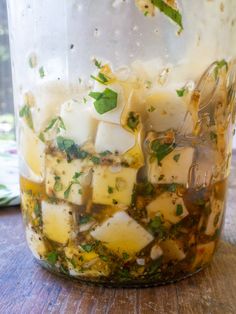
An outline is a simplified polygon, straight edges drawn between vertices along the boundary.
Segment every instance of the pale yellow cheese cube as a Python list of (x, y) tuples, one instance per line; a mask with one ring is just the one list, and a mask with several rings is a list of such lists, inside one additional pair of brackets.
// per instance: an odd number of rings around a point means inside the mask
[[(87, 194), (87, 190), (90, 183), (92, 174), (90, 168), (87, 167), (84, 161), (77, 160), (73, 160), (69, 163), (66, 159), (62, 159), (60, 156), (56, 156), (46, 155), (46, 193), (50, 196), (55, 196), (60, 199), (68, 201), (75, 204), (80, 205), (84, 204)], [(77, 174), (78, 178), (74, 179), (73, 177)]]
[(162, 241), (160, 244), (161, 249), (163, 250), (163, 254), (164, 258), (166, 261), (173, 260), (179, 261), (184, 259), (186, 255), (184, 252), (183, 248), (181, 243), (176, 240), (172, 240), (170, 239), (168, 240)]
[(210, 242), (205, 244), (201, 244), (197, 245), (196, 250), (196, 256), (192, 266), (192, 268), (204, 266), (206, 264), (210, 262), (212, 257), (215, 250), (215, 242), (213, 241)]
[(161, 165), (158, 165), (158, 161), (155, 159), (148, 162), (148, 178), (151, 183), (156, 184), (168, 184), (175, 183), (187, 185), (189, 178), (189, 172), (191, 168), (193, 162), (194, 154), (194, 149), (190, 147), (178, 147), (161, 160)]
[(43, 201), (42, 204), (42, 214), (43, 230), (43, 234), (50, 239), (61, 244), (66, 244), (70, 237), (70, 235), (73, 230), (73, 225), (72, 210), (71, 206), (65, 203), (60, 203), (56, 204)]
[(183, 199), (177, 195), (178, 194), (167, 192), (165, 192), (160, 195), (157, 198), (147, 205), (146, 210), (147, 208), (148, 216), (151, 217), (151, 218), (158, 214), (160, 214), (163, 216), (164, 220), (169, 222), (175, 224), (179, 222), (185, 217), (189, 214), (185, 206)]
[(129, 205), (131, 203), (131, 199), (134, 186), (136, 182), (137, 169), (121, 167), (119, 165), (117, 168), (113, 167), (105, 166), (98, 166), (94, 168), (93, 179), (93, 195), (92, 199), (94, 203), (110, 205), (119, 204)]
[(20, 128), (20, 151), (22, 155), (22, 157), (30, 174), (29, 175), (31, 180), (37, 182), (42, 181), (44, 177), (45, 159), (45, 145), (28, 126), (23, 123)]
[(26, 228), (26, 239), (29, 246), (33, 254), (37, 259), (41, 259), (45, 256), (47, 252), (47, 248), (44, 239), (43, 241), (43, 237), (40, 233), (36, 233), (32, 227), (33, 226), (29, 226), (27, 227)]
[(92, 237), (100, 241), (108, 248), (116, 253), (116, 254), (121, 255), (125, 252), (131, 255), (133, 255), (137, 253), (150, 243), (153, 239), (153, 236), (149, 233), (140, 225), (124, 211), (115, 213), (112, 217), (107, 220), (101, 225), (91, 232)]
[(205, 234), (210, 236), (213, 235), (214, 235), (215, 231), (221, 226), (223, 215), (224, 214), (225, 202), (221, 200), (215, 199), (213, 196), (210, 201), (210, 204), (211, 212), (208, 218), (206, 227)]

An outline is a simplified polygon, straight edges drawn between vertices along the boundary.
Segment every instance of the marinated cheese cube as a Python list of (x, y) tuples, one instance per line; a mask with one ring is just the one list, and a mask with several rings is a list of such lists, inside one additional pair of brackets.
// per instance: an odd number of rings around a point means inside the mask
[(155, 216), (156, 214), (160, 214), (163, 216), (164, 220), (169, 222), (175, 224), (179, 222), (185, 217), (189, 214), (186, 208), (182, 198), (177, 195), (178, 194), (167, 192), (165, 192), (160, 195), (157, 198), (147, 205), (146, 210), (147, 208), (148, 216), (151, 218)]
[(50, 196), (55, 196), (60, 199), (68, 201), (75, 204), (80, 205), (84, 204), (87, 196), (88, 187), (91, 182), (92, 175), (90, 168), (86, 167), (85, 162), (78, 160), (73, 160), (70, 162), (57, 156), (46, 155), (46, 193)]
[(45, 145), (28, 126), (24, 125), (22, 125), (20, 129), (20, 151), (22, 154), (23, 161), (26, 163), (27, 170), (29, 171), (29, 177), (32, 181), (36, 182), (40, 182), (43, 181), (44, 177), (45, 159)]
[(65, 82), (60, 81), (48, 81), (38, 85), (32, 92), (35, 100), (35, 104), (32, 108), (31, 113), (32, 111), (33, 126), (34, 124), (34, 130), (38, 133), (42, 132), (48, 125), (51, 119), (59, 115), (60, 111), (60, 106), (67, 100), (72, 97), (71, 92), (67, 86)]
[(159, 165), (156, 159), (148, 162), (148, 178), (151, 183), (156, 184), (169, 184), (174, 183), (187, 185), (189, 177), (189, 172), (193, 162), (194, 153), (194, 149), (190, 147), (180, 147), (175, 149), (165, 157), (161, 161), (161, 165)]
[(112, 217), (107, 220), (101, 225), (91, 232), (92, 237), (100, 241), (108, 248), (117, 254), (121, 256), (125, 252), (130, 255), (134, 255), (148, 245), (154, 239), (152, 235), (148, 232), (124, 211), (115, 213)]
[(127, 131), (121, 126), (117, 124), (113, 124), (104, 122), (100, 122), (98, 128), (95, 144), (95, 150), (99, 153), (107, 150), (113, 153), (118, 152), (119, 154), (123, 154), (124, 153), (133, 147), (134, 147), (135, 143), (135, 136), (129, 132)]
[(163, 255), (165, 260), (167, 261), (172, 260), (179, 261), (184, 259), (186, 255), (185, 254), (182, 245), (179, 241), (170, 239), (168, 240), (162, 241), (160, 244), (160, 246), (163, 251)]
[[(185, 116), (187, 112), (187, 105), (184, 101), (184, 97), (179, 97), (174, 89), (174, 91), (160, 91), (155, 93), (146, 98), (147, 110), (148, 114), (150, 123), (156, 132), (161, 132), (165, 131), (169, 129), (176, 129), (174, 130), (180, 129), (183, 125), (184, 120), (185, 122)], [(188, 128), (190, 134), (192, 131), (192, 122), (190, 119), (188, 122), (189, 125)], [(187, 126), (184, 126), (184, 129), (187, 129)]]
[(37, 233), (33, 230), (32, 226), (27, 226), (26, 229), (26, 239), (29, 246), (34, 256), (38, 259), (42, 259), (47, 253), (47, 247), (44, 240), (43, 241), (43, 237), (41, 234)]
[(65, 137), (73, 140), (76, 144), (81, 145), (88, 141), (93, 141), (95, 136), (96, 128), (97, 124), (96, 120), (92, 118), (91, 114), (87, 106), (83, 103), (79, 102), (75, 100), (70, 100), (65, 103), (61, 106), (61, 110), (60, 115), (65, 126), (65, 130), (61, 130), (61, 135)]
[(210, 242), (205, 244), (201, 244), (197, 245), (196, 250), (196, 254), (195, 259), (193, 263), (192, 268), (194, 268), (203, 266), (211, 261), (211, 259), (213, 256), (215, 249), (215, 242), (213, 241)]
[(205, 234), (210, 236), (213, 235), (214, 235), (215, 231), (221, 226), (222, 220), (224, 213), (225, 204), (224, 201), (216, 199), (217, 198), (211, 198), (210, 203), (211, 208), (211, 212), (208, 218), (206, 227)]
[(72, 214), (72, 210), (71, 206), (65, 203), (59, 203), (55, 204), (46, 202), (47, 201), (42, 201), (42, 215), (43, 229), (43, 233), (48, 239), (52, 240), (61, 244), (66, 244), (70, 237), (71, 232), (73, 231), (72, 227), (73, 221)]
[(133, 189), (136, 182), (137, 169), (130, 168), (126, 168), (118, 166), (117, 168), (112, 166), (98, 166), (94, 168), (93, 179), (93, 192), (92, 201), (97, 204), (113, 205), (120, 204), (126, 205), (130, 205)]
[(95, 119), (116, 124), (120, 124), (121, 115), (125, 104), (125, 97), (124, 92), (122, 86), (118, 84), (114, 84), (104, 85), (97, 82), (96, 82), (94, 87), (93, 92), (98, 92), (103, 93), (106, 88), (108, 88), (117, 93), (117, 107), (105, 113), (101, 114), (97, 112), (94, 106), (94, 103), (95, 99), (90, 99), (89, 104), (90, 110), (92, 115)]

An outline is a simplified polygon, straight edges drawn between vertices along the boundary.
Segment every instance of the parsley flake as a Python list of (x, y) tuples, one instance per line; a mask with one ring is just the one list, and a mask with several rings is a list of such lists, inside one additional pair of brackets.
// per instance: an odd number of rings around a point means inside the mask
[(94, 106), (96, 110), (99, 114), (103, 114), (112, 110), (116, 108), (117, 106), (117, 104), (118, 94), (114, 91), (108, 88), (107, 88), (102, 92), (91, 92), (90, 91), (89, 96), (95, 99), (94, 104)]

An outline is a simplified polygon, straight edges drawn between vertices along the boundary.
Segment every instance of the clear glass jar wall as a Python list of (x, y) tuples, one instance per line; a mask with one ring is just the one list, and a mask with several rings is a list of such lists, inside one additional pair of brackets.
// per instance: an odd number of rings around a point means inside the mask
[(156, 285), (181, 279), (201, 269), (210, 262), (215, 251), (222, 227), (231, 154), (231, 146), (235, 115), (236, 46), (232, 44), (236, 34), (236, 1), (181, 0), (176, 1), (136, 0), (119, 1), (115, 0), (43, 0), (39, 1), (19, 0), (8, 0), (15, 104), (18, 126), (18, 138), (20, 159), (22, 208), (26, 229), (27, 240), (32, 252), (42, 265), (58, 273), (83, 280), (111, 285), (136, 286)]

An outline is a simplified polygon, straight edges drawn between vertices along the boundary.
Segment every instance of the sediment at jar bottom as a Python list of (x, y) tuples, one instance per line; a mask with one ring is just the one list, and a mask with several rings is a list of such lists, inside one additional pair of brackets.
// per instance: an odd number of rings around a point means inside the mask
[[(222, 62), (220, 68), (216, 61), (191, 88), (187, 81), (182, 89), (176, 89), (161, 77), (152, 81), (131, 75), (129, 79), (121, 80), (118, 72), (112, 71), (110, 66), (99, 64), (93, 88), (74, 91), (73, 98), (66, 88), (62, 89), (60, 84), (46, 83), (46, 103), (40, 103), (36, 92), (26, 96), (26, 103), (20, 110), (20, 132), (22, 212), (26, 226), (27, 241), (35, 257), (54, 271), (80, 279), (99, 282), (112, 282), (125, 285), (165, 283), (185, 277), (199, 270), (210, 262), (216, 249), (222, 225), (225, 205), (227, 180), (230, 164), (233, 117), (232, 100), (227, 93), (229, 66)], [(206, 84), (216, 87), (207, 95)], [(57, 87), (61, 91), (58, 98)], [(45, 89), (41, 85), (40, 93)]]

